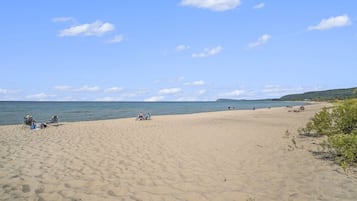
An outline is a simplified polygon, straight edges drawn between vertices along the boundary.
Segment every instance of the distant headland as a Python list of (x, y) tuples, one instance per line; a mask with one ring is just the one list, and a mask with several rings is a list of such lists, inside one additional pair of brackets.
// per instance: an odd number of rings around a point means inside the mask
[[(334, 89), (318, 91), (313, 91), (297, 94), (291, 94), (283, 96), (279, 98), (273, 99), (260, 99), (256, 101), (322, 101), (337, 100), (341, 100), (353, 98), (357, 98), (357, 87), (353, 87), (355, 88)], [(221, 98), (216, 100), (217, 102), (240, 101), (245, 101), (245, 99), (229, 99)]]

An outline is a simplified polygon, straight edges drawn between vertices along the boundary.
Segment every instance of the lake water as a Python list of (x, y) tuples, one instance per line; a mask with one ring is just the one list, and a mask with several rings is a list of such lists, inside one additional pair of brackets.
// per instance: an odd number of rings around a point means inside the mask
[(0, 101), (0, 125), (22, 124), (26, 114), (31, 114), (37, 122), (45, 122), (49, 120), (52, 115), (58, 115), (59, 121), (64, 122), (84, 121), (123, 118), (136, 117), (139, 112), (149, 113), (153, 116), (157, 115), (180, 114), (184, 114), (215, 111), (221, 111), (226, 110), (230, 107), (235, 109), (244, 110), (251, 110), (254, 106), (257, 110), (258, 108), (279, 107), (289, 105), (303, 105), (303, 102), (298, 102), (255, 100), (251, 101), (245, 100), (241, 100), (237, 101), (224, 101), (192, 102), (36, 102)]

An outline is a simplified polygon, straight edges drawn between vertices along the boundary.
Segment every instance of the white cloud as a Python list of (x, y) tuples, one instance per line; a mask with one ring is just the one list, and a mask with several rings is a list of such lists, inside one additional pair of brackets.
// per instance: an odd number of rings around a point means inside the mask
[(237, 90), (234, 90), (219, 94), (219, 98), (232, 98), (249, 99), (254, 99), (256, 96), (256, 92), (253, 90), (239, 89), (235, 89)]
[(222, 94), (222, 96), (235, 97), (243, 95), (247, 93), (245, 90), (236, 90), (228, 92)]
[(183, 76), (179, 76), (181, 77), (173, 78), (171, 80), (171, 78), (168, 80), (166, 80), (170, 83), (175, 83), (176, 84), (181, 82), (186, 78)]
[(197, 101), (198, 100), (197, 97), (181, 97), (179, 98), (178, 98), (174, 101)]
[(61, 86), (56, 86), (55, 85), (54, 90), (61, 91), (70, 91), (74, 88), (72, 86), (64, 85), (59, 85)]
[(200, 86), (205, 85), (205, 82), (203, 80), (199, 80), (197, 81), (189, 82), (185, 83), (185, 85)]
[(81, 87), (77, 89), (76, 90), (76, 91), (81, 92), (95, 92), (100, 90), (101, 89), (97, 86), (86, 86), (86, 85)]
[(0, 88), (0, 94), (14, 94), (18, 92), (17, 90), (4, 89)]
[(33, 100), (37, 100), (41, 101), (48, 100), (50, 98), (52, 98), (56, 96), (54, 95), (49, 95), (45, 93), (37, 93), (39, 94), (34, 94), (26, 96), (27, 99)]
[(120, 95), (122, 99), (127, 99), (136, 97), (141, 96), (147, 95), (150, 92), (146, 89), (139, 89), (139, 90), (126, 93), (124, 93)]
[(264, 3), (260, 3), (256, 5), (252, 8), (255, 9), (259, 9), (264, 8), (265, 4)]
[(183, 76), (181, 76), (177, 78), (177, 82), (180, 82), (184, 80), (186, 78)]
[(201, 80), (197, 81), (192, 82), (192, 85), (195, 86), (200, 86), (205, 85), (205, 82)]
[(16, 94), (20, 92), (20, 90), (6, 89), (0, 88), (0, 94), (5, 95)]
[(102, 101), (106, 102), (115, 101), (115, 98), (113, 97), (105, 97), (101, 98), (98, 98), (94, 101)]
[(181, 90), (181, 88), (169, 88), (165, 89), (162, 89), (157, 93), (162, 94), (175, 94), (180, 92)]
[(66, 36), (78, 36), (82, 35), (87, 36), (99, 36), (111, 31), (112, 31), (116, 28), (115, 27), (113, 24), (106, 22), (104, 23), (98, 20), (90, 24), (83, 24), (71, 27), (60, 31), (59, 36), (63, 37)]
[(204, 52), (198, 53), (196, 53), (192, 54), (192, 58), (203, 58), (215, 55), (221, 52), (224, 49), (220, 46), (216, 46), (218, 47), (210, 48), (212, 49), (206, 48), (202, 51)]
[(282, 96), (287, 94), (296, 93), (300, 93), (305, 91), (307, 89), (305, 89), (301, 87), (290, 88), (288, 87), (283, 87), (279, 85), (267, 85), (262, 89), (262, 93), (266, 95), (264, 96)]
[(56, 86), (55, 85), (54, 90), (60, 91), (64, 91), (81, 92), (95, 92), (100, 90), (101, 89), (97, 86), (88, 86), (86, 85), (79, 87), (78, 88), (66, 85), (61, 85), (63, 86)]
[(233, 9), (240, 5), (240, 0), (182, 0), (180, 4), (184, 6), (191, 6), (200, 8), (207, 9), (215, 11), (224, 11), (228, 10)]
[(166, 97), (162, 96), (153, 96), (155, 97), (151, 97), (144, 100), (144, 101), (151, 102), (160, 101), (164, 99)]
[(71, 17), (56, 17), (51, 20), (56, 23), (57, 22), (66, 22), (71, 21), (71, 22), (75, 21), (75, 19)]
[(288, 91), (286, 88), (282, 88), (281, 86), (277, 85), (266, 85), (262, 90), (263, 93), (268, 94), (276, 93), (280, 93)]
[(98, 98), (94, 100), (97, 101), (102, 101), (106, 102), (115, 101), (121, 101), (124, 99), (120, 97), (101, 97), (103, 98)]
[(201, 95), (206, 93), (206, 90), (204, 89), (200, 90), (199, 89), (198, 94)]
[(111, 87), (103, 90), (105, 91), (103, 92), (119, 92), (123, 90), (123, 88), (121, 87)]
[(123, 41), (124, 39), (123, 35), (117, 35), (115, 36), (111, 39), (106, 42), (110, 43), (119, 43)]
[(320, 23), (314, 26), (310, 26), (309, 25), (308, 30), (325, 30), (333, 28), (347, 26), (351, 24), (352, 23), (348, 16), (346, 15), (340, 15), (342, 16), (331, 17), (327, 19), (322, 19)]
[(271, 36), (267, 34), (262, 35), (261, 37), (259, 37), (257, 41), (249, 44), (248, 47), (250, 48), (254, 48), (264, 44), (269, 40), (271, 39)]
[(182, 45), (178, 45), (176, 48), (176, 51), (180, 52), (185, 50), (190, 49), (190, 46), (181, 44)]
[(125, 93), (121, 95), (123, 98), (131, 98), (136, 97), (142, 94), (137, 92), (133, 92), (131, 93)]
[(0, 94), (7, 94), (8, 92), (8, 90), (6, 89), (1, 89), (0, 87)]
[(185, 77), (184, 76), (180, 76), (178, 77), (172, 78), (168, 78), (159, 80), (158, 78), (158, 80), (154, 80), (153, 82), (154, 84), (158, 84), (167, 82), (173, 84), (181, 83), (184, 79), (185, 81)]

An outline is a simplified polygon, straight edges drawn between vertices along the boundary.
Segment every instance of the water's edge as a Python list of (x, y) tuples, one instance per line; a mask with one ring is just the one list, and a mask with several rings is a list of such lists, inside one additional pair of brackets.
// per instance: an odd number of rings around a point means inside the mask
[(45, 122), (49, 120), (52, 115), (58, 115), (59, 121), (64, 122), (90, 121), (95, 120), (100, 120), (124, 118), (135, 117), (139, 112), (148, 113), (152, 115), (188, 114), (205, 112), (222, 111), (230, 109), (239, 110), (247, 110), (263, 108), (289, 106), (306, 105), (306, 102), (298, 101), (278, 101), (256, 100), (250, 101), (246, 100), (242, 101), (219, 101), (197, 102), (36, 102), (14, 101), (0, 101), (0, 125), (14, 125), (23, 123), (24, 116), (29, 113), (38, 122)]

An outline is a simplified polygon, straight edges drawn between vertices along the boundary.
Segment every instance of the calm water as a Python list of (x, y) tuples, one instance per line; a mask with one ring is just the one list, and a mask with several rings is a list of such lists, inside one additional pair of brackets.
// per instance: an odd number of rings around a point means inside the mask
[(140, 112), (148, 113), (149, 111), (152, 115), (183, 114), (226, 110), (229, 106), (238, 109), (244, 109), (276, 107), (290, 105), (302, 105), (302, 102), (269, 101), (247, 101), (197, 102), (30, 102), (2, 101), (0, 104), (0, 125), (21, 124), (23, 123), (23, 117), (27, 114), (31, 114), (37, 122), (44, 122), (49, 120), (52, 115), (58, 115), (59, 121), (66, 122), (80, 121), (97, 120), (121, 118), (134, 117)]

